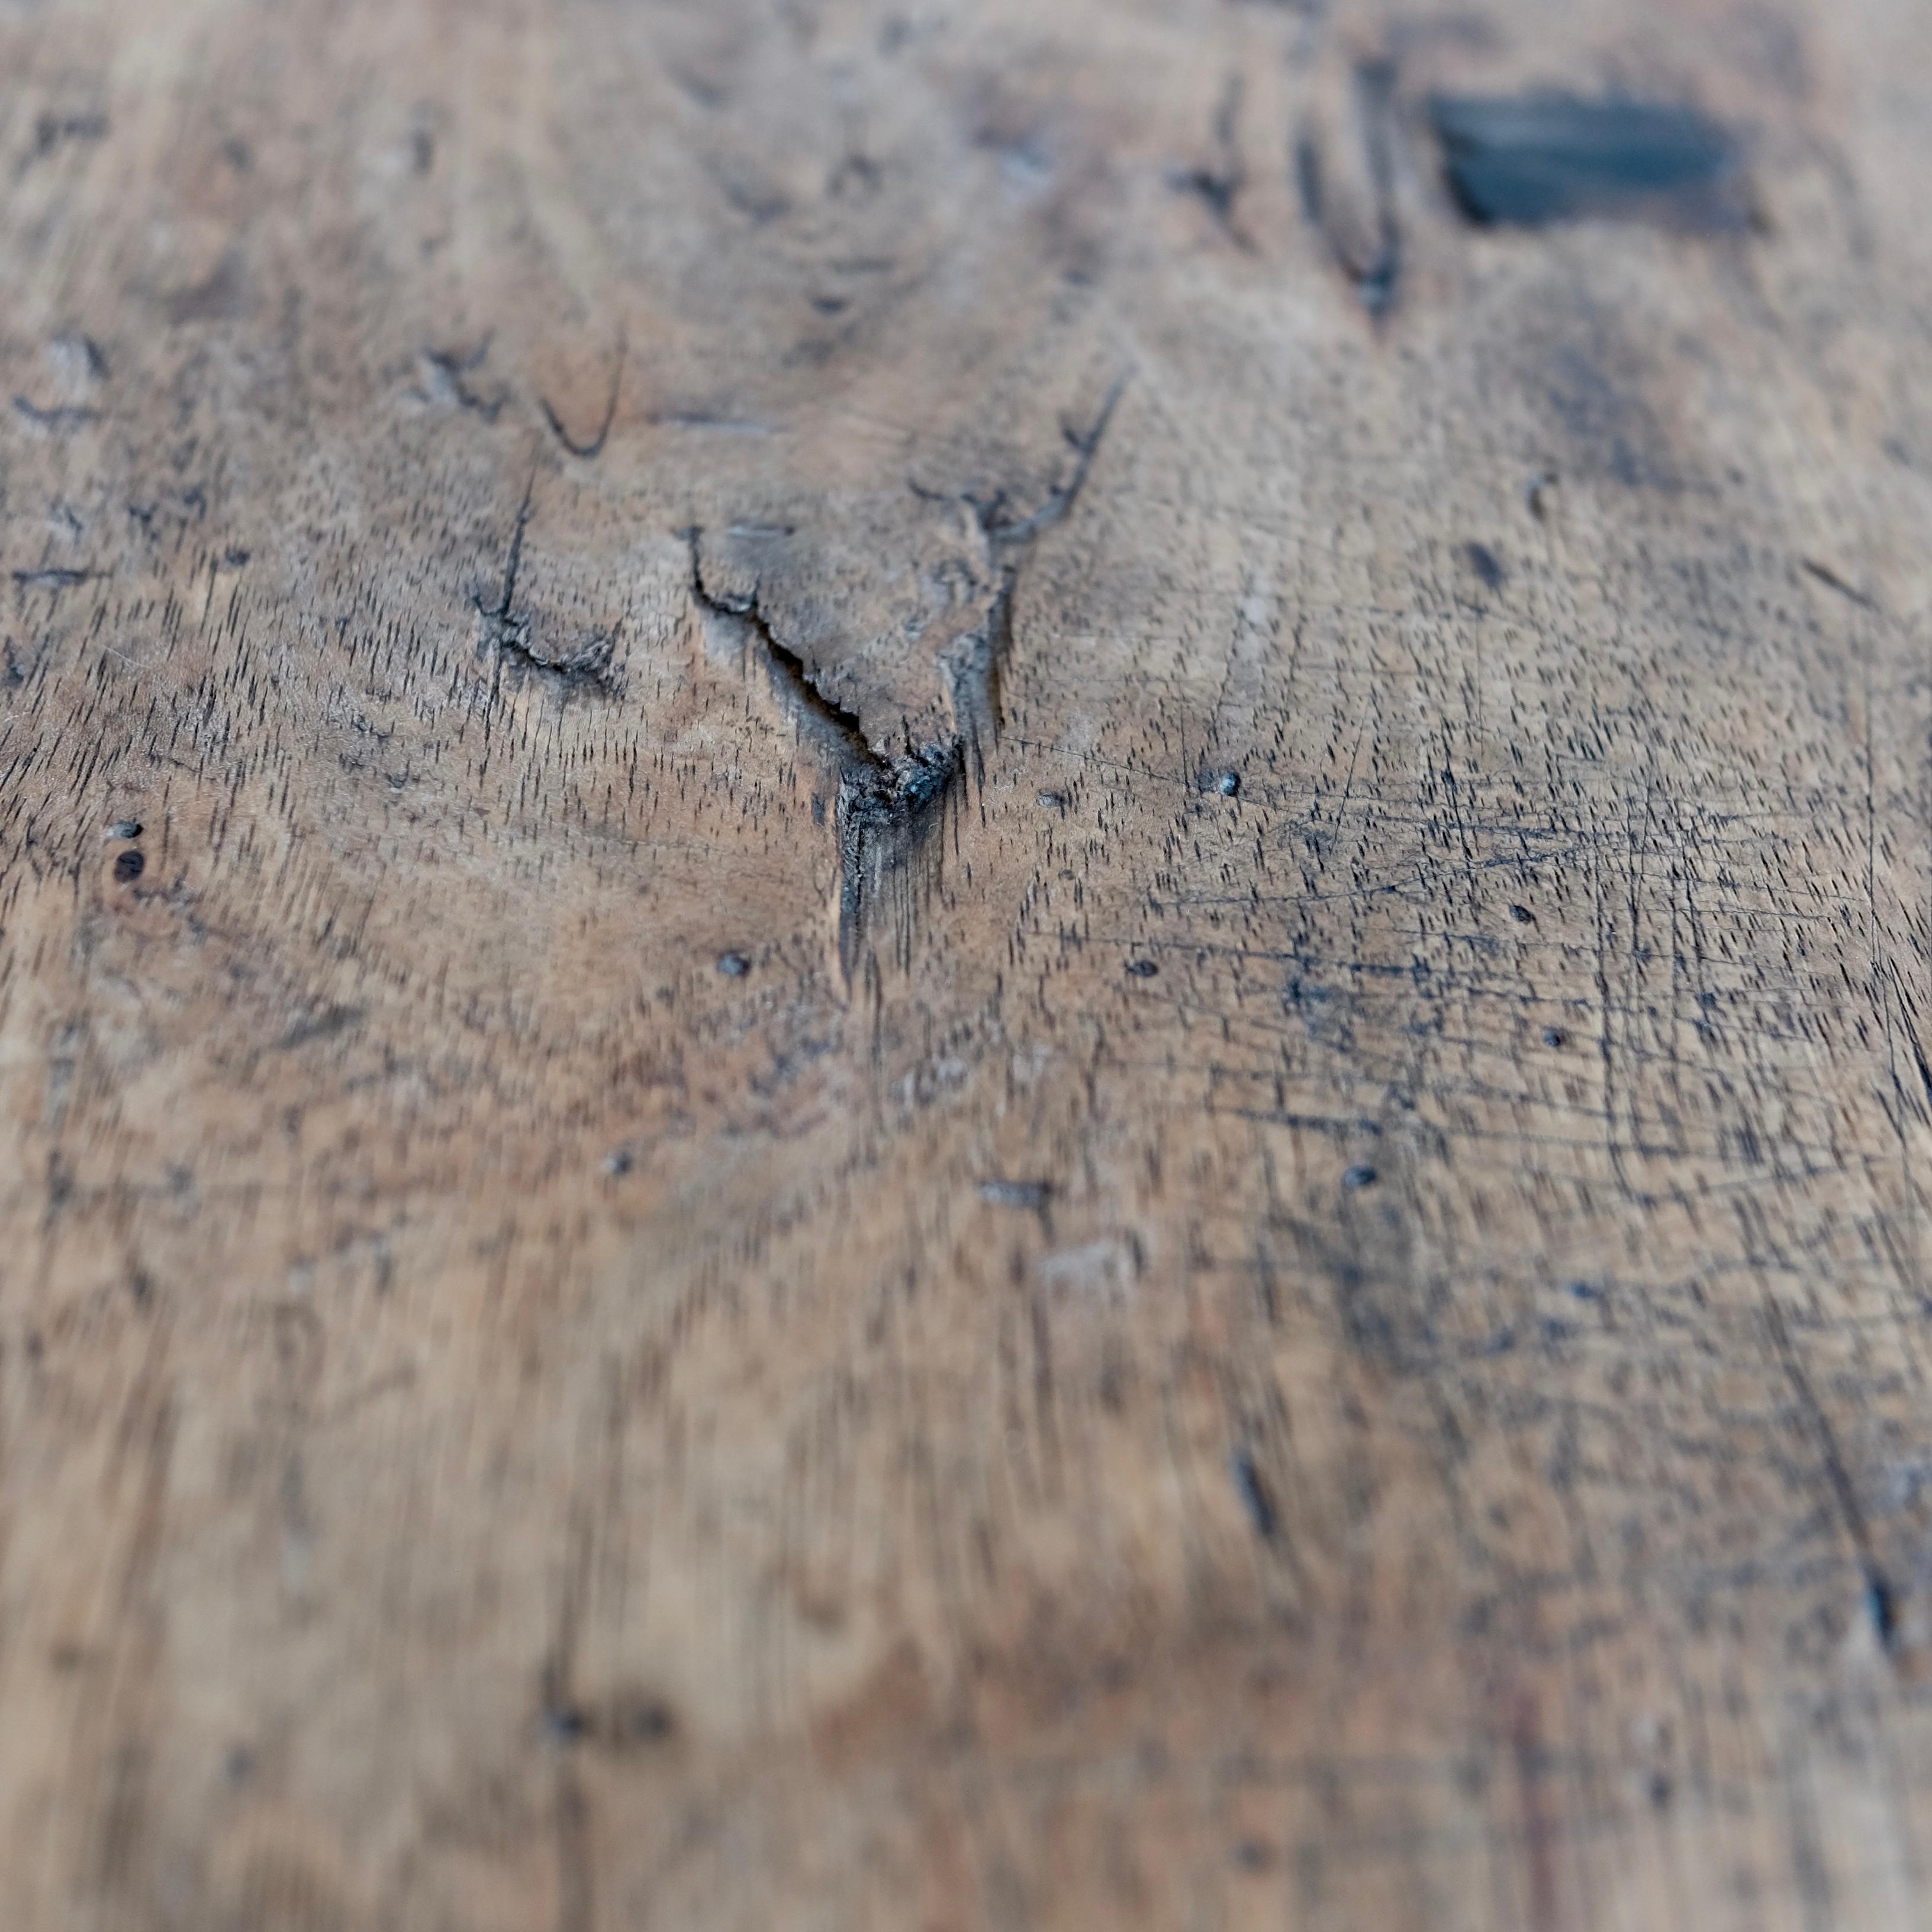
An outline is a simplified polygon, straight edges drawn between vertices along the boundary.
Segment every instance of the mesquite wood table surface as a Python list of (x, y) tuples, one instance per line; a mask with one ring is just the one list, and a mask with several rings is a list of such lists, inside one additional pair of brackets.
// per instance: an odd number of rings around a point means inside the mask
[(11, 1932), (1621, 1932), (1907, 1928), (1932, 1921), (1932, 24), (1919, 0), (0, 0), (0, 1922)]

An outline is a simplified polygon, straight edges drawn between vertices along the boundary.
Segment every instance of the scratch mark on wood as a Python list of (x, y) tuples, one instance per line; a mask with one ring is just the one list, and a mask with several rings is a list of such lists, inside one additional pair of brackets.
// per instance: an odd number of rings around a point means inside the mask
[(628, 345), (620, 339), (605, 410), (596, 435), (585, 442), (572, 438), (548, 398), (540, 399), (542, 412), (548, 425), (558, 442), (572, 454), (584, 460), (593, 460), (602, 454), (615, 417)]

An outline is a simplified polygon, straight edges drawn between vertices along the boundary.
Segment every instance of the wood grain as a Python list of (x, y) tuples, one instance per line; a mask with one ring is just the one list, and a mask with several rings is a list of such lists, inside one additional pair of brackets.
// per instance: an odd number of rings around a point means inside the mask
[[(1922, 1925), (1932, 1846), (1932, 659), (1931, 20), (1907, 0), (1524, 0), (1439, 13), (1375, 0), (0, 0), (0, 1924), (29, 1932), (611, 1932), (639, 1928), (1600, 1932)], [(1739, 143), (1747, 220), (1474, 226), (1445, 188), (1429, 100), (1550, 91), (1695, 105)]]

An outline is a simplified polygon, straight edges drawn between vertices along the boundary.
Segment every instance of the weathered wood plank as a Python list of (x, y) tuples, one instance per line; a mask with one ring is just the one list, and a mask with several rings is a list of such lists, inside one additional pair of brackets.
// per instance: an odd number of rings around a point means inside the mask
[[(1926, 1221), (1932, 1209), (1932, 770), (1928, 22), (1904, 1), (1514, 3), (1457, 14), (1219, 0), (717, 2), (0, 0), (0, 1918), (8, 1927), (601, 1932), (621, 1927), (1900, 1928), (1918, 1923), (1932, 1807)], [(1442, 130), (1532, 172), (1526, 202), (1444, 178)], [(1677, 144), (1642, 194), (1576, 186), (1629, 140)], [(1692, 108), (1709, 124), (1598, 122), (1549, 94)], [(1477, 226), (1552, 200), (1580, 221)]]

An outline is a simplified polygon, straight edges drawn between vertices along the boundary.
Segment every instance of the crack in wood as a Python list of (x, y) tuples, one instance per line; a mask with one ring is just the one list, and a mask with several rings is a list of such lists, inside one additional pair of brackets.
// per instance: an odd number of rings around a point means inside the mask
[[(692, 596), (712, 619), (737, 624), (756, 645), (775, 693), (795, 727), (819, 743), (838, 772), (837, 834), (840, 868), (838, 939), (840, 969), (848, 988), (883, 903), (896, 905), (896, 958), (902, 969), (910, 965), (914, 892), (910, 872), (959, 781), (970, 769), (975, 786), (984, 788), (987, 748), (998, 740), (1001, 670), (1012, 648), (1012, 609), (1021, 567), (1037, 537), (1066, 515), (1081, 495), (1129, 379), (1123, 374), (1111, 386), (1094, 420), (1082, 430), (1062, 430), (1076, 462), (1037, 508), (1021, 517), (1007, 514), (1008, 493), (956, 497), (973, 512), (994, 571), (995, 586), (985, 620), (956, 643), (940, 661), (954, 714), (954, 729), (944, 736), (890, 757), (874, 748), (858, 716), (830, 696), (809, 665), (777, 636), (756, 594), (714, 594), (704, 581), (702, 527), (680, 532), (689, 550)], [(502, 602), (507, 610), (522, 529), (520, 521)]]

